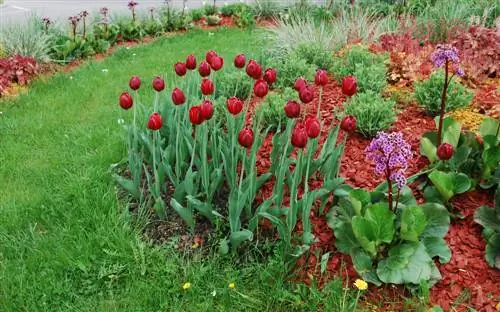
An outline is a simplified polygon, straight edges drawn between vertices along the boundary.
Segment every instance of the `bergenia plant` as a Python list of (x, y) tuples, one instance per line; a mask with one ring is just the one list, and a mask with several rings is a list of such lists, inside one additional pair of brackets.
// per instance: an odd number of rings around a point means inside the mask
[(134, 23), (136, 20), (136, 13), (135, 9), (138, 4), (139, 3), (133, 0), (130, 0), (128, 3), (128, 7), (132, 14), (132, 19)]
[(86, 19), (89, 14), (88, 11), (85, 10), (81, 12), (80, 11), (79, 16), (83, 23), (83, 37), (85, 40), (86, 36)]
[[(388, 186), (388, 195), (389, 207), (391, 211), (397, 209), (397, 202), (398, 204), (401, 189), (406, 185), (407, 181), (405, 176), (405, 172), (412, 155), (411, 146), (405, 141), (401, 132), (395, 132), (391, 133), (379, 132), (374, 140), (373, 139), (365, 150), (368, 159), (374, 161), (375, 165), (375, 173), (384, 177)], [(396, 184), (397, 189), (396, 206), (393, 210), (393, 184)]]
[(73, 35), (73, 40), (76, 40), (77, 27), (80, 20), (80, 17), (78, 16), (70, 16), (68, 19), (70, 23), (71, 27), (72, 37)]
[[(432, 55), (431, 54), (431, 59), (437, 69), (438, 68), (444, 67), (445, 75), (445, 79), (442, 93), (440, 111), (438, 128), (437, 141), (437, 146), (440, 146), (442, 141), (442, 135), (443, 121), (445, 112), (446, 102), (446, 97), (447, 91), (452, 79), (455, 75), (464, 76), (464, 72), (460, 65), (460, 60), (457, 48), (453, 47), (453, 46), (441, 44), (442, 45), (437, 45), (436, 49)], [(453, 74), (450, 77), (449, 72), (451, 68), (453, 70)]]
[(48, 29), (49, 27), (52, 23), (51, 19), (48, 17), (44, 17), (43, 16), (42, 21), (44, 28), (45, 33), (48, 33)]

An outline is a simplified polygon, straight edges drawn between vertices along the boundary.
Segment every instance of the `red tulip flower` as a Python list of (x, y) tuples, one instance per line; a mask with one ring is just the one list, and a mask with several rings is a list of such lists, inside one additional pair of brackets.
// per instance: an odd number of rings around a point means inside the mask
[(191, 54), (190, 56), (189, 54), (186, 60), (186, 68), (190, 70), (192, 70), (196, 69), (197, 61), (196, 63), (196, 58), (195, 56)]
[(312, 86), (306, 85), (300, 89), (299, 93), (299, 97), (302, 102), (306, 104), (312, 102), (314, 98), (314, 89)]
[(350, 97), (356, 94), (357, 90), (357, 85), (356, 78), (352, 76), (348, 76), (344, 78), (342, 82), (342, 91), (345, 96), (349, 96)]
[(155, 131), (161, 129), (163, 122), (162, 118), (160, 114), (155, 112), (150, 117), (147, 124), (148, 129)]
[(206, 100), (200, 105), (201, 107), (201, 113), (203, 120), (210, 120), (212, 117), (214, 113), (214, 107), (211, 101), (207, 100)]
[(217, 53), (215, 51), (211, 50), (206, 53), (206, 55), (205, 60), (210, 64), (213, 58), (217, 56)]
[(172, 100), (175, 105), (179, 105), (184, 104), (186, 100), (185, 95), (181, 89), (177, 88), (173, 89), (171, 97), (172, 97)]
[(291, 143), (294, 147), (299, 148), (305, 148), (307, 144), (308, 138), (306, 131), (306, 129), (302, 123), (297, 123), (293, 130), (292, 129), (291, 139)]
[(131, 95), (127, 92), (123, 92), (120, 96), (119, 101), (119, 105), (125, 110), (126, 110), (130, 109), (133, 105), (133, 99)]
[(277, 75), (276, 70), (272, 68), (269, 68), (265, 70), (263, 78), (268, 84), (270, 87), (277, 79)]
[(250, 60), (246, 67), (246, 71), (247, 75), (251, 77), (256, 80), (261, 78), (262, 74), (262, 69), (260, 65), (254, 60)]
[(203, 119), (201, 106), (192, 106), (189, 110), (189, 114), (190, 122), (194, 125), (199, 125), (203, 123), (204, 119)]
[(252, 146), (254, 138), (254, 135), (252, 130), (248, 128), (245, 128), (241, 130), (238, 136), (238, 141), (241, 146), (246, 148), (250, 148)]
[(317, 71), (315, 78), (315, 84), (319, 86), (325, 86), (328, 82), (328, 76), (326, 71), (321, 69)]
[(245, 67), (246, 62), (246, 58), (244, 54), (240, 54), (236, 56), (234, 60), (234, 65), (235, 67), (240, 69)]
[(187, 71), (187, 67), (185, 63), (179, 62), (177, 62), (174, 67), (176, 74), (181, 77), (185, 75)]
[(160, 77), (156, 77), (153, 81), (153, 87), (155, 91), (159, 92), (163, 91), (165, 87), (165, 83), (163, 79)]
[(292, 100), (288, 101), (284, 107), (284, 109), (285, 113), (288, 118), (296, 118), (300, 116), (300, 104), (295, 101)]
[(244, 105), (242, 101), (236, 97), (230, 97), (226, 102), (227, 107), (229, 112), (233, 115), (235, 116), (239, 114), (242, 110)]
[(320, 133), (321, 127), (319, 120), (314, 116), (307, 116), (305, 120), (305, 125), (307, 136), (310, 138), (314, 138), (318, 137)]
[(353, 116), (349, 115), (344, 117), (340, 125), (340, 128), (344, 131), (348, 133), (351, 133), (355, 131), (356, 129), (356, 118)]
[(214, 71), (218, 71), (223, 67), (224, 61), (222, 57), (216, 56), (212, 58), (210, 64), (212, 68)]
[(294, 84), (294, 88), (297, 92), (301, 92), (300, 91), (303, 87), (307, 86), (307, 81), (302, 77), (298, 77), (300, 78), (297, 78)]
[(206, 78), (204, 78), (201, 83), (201, 91), (203, 95), (209, 95), (213, 94), (214, 90), (214, 85), (212, 81)]
[(260, 79), (262, 80), (257, 80), (254, 85), (253, 89), (256, 96), (261, 98), (265, 97), (268, 93), (269, 88), (268, 83), (264, 80)]
[(447, 143), (444, 143), (440, 145), (437, 150), (437, 155), (439, 159), (445, 161), (445, 160), (449, 160), (453, 155), (454, 153), (454, 149), (452, 145)]
[(139, 89), (141, 85), (141, 81), (139, 77), (138, 76), (134, 76), (130, 79), (129, 83), (129, 87), (134, 91)]
[(209, 64), (205, 61), (202, 61), (199, 66), (198, 70), (201, 77), (205, 77), (209, 76), (211, 72), (211, 68)]

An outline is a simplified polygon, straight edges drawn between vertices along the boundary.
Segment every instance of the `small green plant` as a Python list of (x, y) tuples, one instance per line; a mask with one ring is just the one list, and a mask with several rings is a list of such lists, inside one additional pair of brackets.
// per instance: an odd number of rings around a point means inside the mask
[(294, 52), (298, 58), (304, 59), (309, 64), (315, 65), (318, 68), (328, 70), (332, 69), (333, 63), (333, 57), (331, 51), (327, 50), (322, 47), (318, 45), (305, 44), (301, 44)]
[(249, 8), (246, 4), (242, 3), (238, 3), (228, 4), (226, 3), (225, 5), (220, 8), (220, 10), (221, 14), (228, 17), (236, 14), (245, 10), (248, 10)]
[(215, 26), (220, 24), (222, 20), (218, 15), (207, 15), (206, 18), (206, 24), (210, 26)]
[(286, 126), (286, 122), (287, 118), (283, 108), (289, 100), (298, 100), (297, 92), (291, 88), (285, 88), (282, 93), (280, 92), (270, 93), (266, 98), (264, 102), (259, 105), (258, 110), (261, 110), (263, 126), (269, 127), (273, 130), (281, 129)]
[(255, 17), (251, 9), (246, 6), (243, 6), (241, 10), (236, 12), (235, 13), (233, 19), (234, 17), (234, 22), (238, 27), (243, 28), (250, 28), (254, 26), (255, 26)]
[(217, 7), (214, 5), (210, 4), (206, 4), (203, 8), (204, 12), (204, 15), (208, 16), (211, 15), (216, 15), (218, 12)]
[(119, 32), (121, 35), (121, 40), (126, 41), (138, 41), (142, 39), (144, 37), (145, 33), (141, 23), (137, 21), (123, 21), (118, 24), (120, 30)]
[(475, 212), (474, 217), (475, 222), (483, 226), (483, 235), (487, 243), (485, 253), (485, 257), (489, 265), (498, 269), (500, 269), (500, 186), (498, 186), (495, 195), (495, 207), (483, 206), (479, 207)]
[(335, 60), (333, 64), (333, 71), (339, 82), (346, 76), (352, 76), (356, 77), (359, 91), (362, 92), (370, 90), (378, 93), (387, 85), (386, 76), (387, 70), (384, 63), (387, 61), (387, 55), (383, 54), (377, 55), (370, 52), (366, 47), (360, 46), (353, 46), (343, 55)]
[[(443, 89), (445, 82), (445, 75), (443, 70), (439, 70), (432, 73), (428, 79), (415, 83), (415, 97), (419, 104), (424, 107), (429, 114), (435, 116), (440, 114)], [(468, 91), (466, 87), (457, 82), (449, 84), (446, 93), (446, 97), (445, 112), (449, 112), (459, 108), (467, 106), (471, 101), (473, 97), (473, 92)]]
[(357, 131), (363, 135), (363, 136), (370, 137), (374, 136), (377, 132), (389, 129), (394, 121), (396, 120), (395, 103), (392, 99), (385, 99), (378, 93), (371, 91), (367, 91), (365, 92), (358, 93), (347, 101), (346, 106), (346, 114), (351, 115), (356, 117), (357, 125)]
[(297, 77), (304, 77), (306, 80), (311, 81), (315, 75), (316, 69), (314, 65), (309, 64), (303, 59), (294, 54), (292, 54), (277, 62), (276, 68), (279, 78), (275, 85), (279, 88), (292, 87)]
[(228, 71), (221, 75), (217, 75), (217, 87), (215, 92), (217, 97), (228, 98), (235, 96), (240, 99), (244, 100), (248, 98), (250, 94), (251, 90), (253, 86), (251, 81), (247, 78), (244, 72), (240, 71)]
[(198, 21), (202, 19), (204, 15), (204, 9), (200, 8), (198, 9), (192, 9), (189, 13), (193, 21), (197, 22)]

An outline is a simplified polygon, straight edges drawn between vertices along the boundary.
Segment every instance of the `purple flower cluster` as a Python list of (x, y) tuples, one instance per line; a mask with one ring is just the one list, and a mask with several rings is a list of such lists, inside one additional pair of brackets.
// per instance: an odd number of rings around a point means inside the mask
[(84, 18), (83, 19), (87, 17), (89, 14), (89, 12), (85, 10), (79, 13), (80, 18)]
[(53, 24), (52, 23), (52, 22), (50, 18), (48, 17), (43, 17), (42, 20), (43, 23), (47, 25)]
[(464, 72), (462, 68), (459, 67), (460, 61), (457, 48), (450, 45), (438, 44), (434, 52), (431, 56), (431, 60), (434, 64), (435, 67), (439, 68), (443, 66), (448, 62), (451, 62), (454, 68), (455, 73), (460, 76), (464, 76)]
[(108, 9), (107, 7), (102, 7), (100, 10), (100, 14), (104, 15), (105, 16), (107, 15), (109, 10)]
[(402, 189), (406, 185), (407, 181), (405, 177), (405, 171), (408, 166), (408, 162), (412, 155), (411, 146), (405, 141), (401, 132), (388, 133), (382, 132), (378, 132), (377, 136), (373, 139), (365, 150), (368, 159), (375, 161), (375, 173), (385, 175), (386, 179), (389, 179), (397, 184), (398, 189)]
[(80, 20), (80, 17), (78, 16), (70, 16), (68, 19), (72, 25), (76, 26)]
[(134, 9), (138, 4), (138, 2), (131, 0), (128, 2), (128, 8), (130, 9)]

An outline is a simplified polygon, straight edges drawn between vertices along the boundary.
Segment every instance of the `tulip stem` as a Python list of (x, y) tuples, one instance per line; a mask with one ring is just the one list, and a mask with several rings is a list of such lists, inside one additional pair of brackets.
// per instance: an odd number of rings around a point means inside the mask
[(319, 120), (321, 112), (321, 108), (323, 92), (323, 86), (321, 86), (320, 89), (318, 102), (317, 111), (317, 117)]
[(197, 140), (196, 139), (196, 127), (193, 135), (194, 137), (192, 151), (190, 165), (189, 169), (191, 169), (191, 171), (194, 164), (194, 160), (196, 147)]

